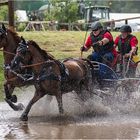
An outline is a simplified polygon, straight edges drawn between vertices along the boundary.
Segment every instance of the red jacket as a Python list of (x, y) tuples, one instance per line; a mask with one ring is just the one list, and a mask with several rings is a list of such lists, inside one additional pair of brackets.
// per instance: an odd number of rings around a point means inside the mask
[[(85, 47), (89, 49), (92, 45), (94, 42), (93, 43), (90, 35), (89, 35), (86, 41), (85, 46)], [(106, 38), (110, 41), (114, 40), (113, 39), (112, 35), (108, 32), (106, 32), (103, 36), (103, 38)], [(112, 52), (114, 55), (115, 57), (117, 54), (117, 52), (115, 48), (112, 50)]]
[[(130, 46), (132, 47), (136, 47), (138, 43), (138, 41), (136, 37), (134, 35), (130, 40)], [(114, 42), (114, 43), (117, 47), (120, 39), (120, 36), (117, 36)], [(122, 43), (124, 43), (126, 40), (127, 39), (122, 39)]]

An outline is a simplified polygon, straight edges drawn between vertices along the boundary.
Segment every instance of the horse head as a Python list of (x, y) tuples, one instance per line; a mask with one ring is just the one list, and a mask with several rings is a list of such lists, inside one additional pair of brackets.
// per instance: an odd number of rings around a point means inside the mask
[(16, 54), (13, 60), (12, 61), (11, 65), (12, 69), (16, 69), (14, 68), (17, 67), (19, 68), (20, 65), (18, 64), (23, 63), (24, 65), (28, 65), (30, 61), (31, 62), (34, 59), (35, 62), (36, 60), (34, 58), (37, 54), (37, 58), (39, 62), (44, 61), (51, 60), (55, 60), (53, 56), (45, 51), (46, 50), (42, 50), (36, 42), (31, 40), (31, 41), (26, 42), (24, 38), (22, 36), (21, 38), (21, 42), (20, 42), (18, 47), (16, 51)]
[(29, 51), (28, 50), (28, 41), (27, 43), (23, 37), (21, 37), (21, 43), (20, 41), (18, 48), (17, 46), (16, 54), (14, 58), (11, 62), (11, 69), (15, 70), (19, 70), (17, 71), (21, 70), (21, 66), (22, 64), (26, 65), (29, 64), (30, 60), (31, 62), (31, 56)]

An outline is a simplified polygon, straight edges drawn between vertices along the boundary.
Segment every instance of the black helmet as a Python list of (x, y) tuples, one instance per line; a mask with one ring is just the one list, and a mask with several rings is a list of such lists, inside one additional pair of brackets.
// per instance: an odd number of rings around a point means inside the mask
[(127, 32), (131, 33), (132, 31), (131, 27), (128, 25), (123, 25), (122, 27), (121, 25), (120, 32)]
[(92, 31), (97, 31), (95, 30), (102, 29), (103, 28), (102, 24), (98, 21), (93, 23), (92, 22), (91, 27)]

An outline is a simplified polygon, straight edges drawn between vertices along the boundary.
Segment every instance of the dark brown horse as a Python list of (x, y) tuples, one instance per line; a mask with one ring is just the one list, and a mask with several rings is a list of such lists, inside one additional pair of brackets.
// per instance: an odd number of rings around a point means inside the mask
[(6, 99), (7, 100), (8, 100), (15, 103), (16, 101), (17, 103), (17, 99), (16, 95), (12, 95), (13, 91), (15, 87), (15, 85), (18, 86), (22, 86), (20, 85), (24, 83), (19, 81), (22, 79), (20, 79), (12, 73), (9, 70), (10, 65), (11, 61), (14, 57), (14, 55), (16, 52), (16, 50), (21, 39), (19, 39), (21, 38), (17, 35), (18, 34), (9, 29), (6, 29), (4, 25), (2, 23), (2, 27), (0, 27), (0, 48), (3, 48), (4, 64), (4, 74), (6, 81), (4, 84), (4, 88)]
[[(18, 46), (21, 39), (16, 32), (13, 31), (9, 29), (5, 28), (4, 24), (2, 24), (2, 26), (0, 28), (0, 48), (3, 48), (4, 63), (4, 74), (6, 81), (4, 84), (5, 99), (8, 104), (15, 110), (21, 110), (22, 108), (21, 104), (18, 105), (12, 104), (17, 102), (17, 98), (16, 95), (12, 95), (13, 91), (14, 91), (15, 87), (19, 87), (32, 84), (32, 81), (28, 82), (30, 81), (27, 82), (23, 80), (23, 77), (19, 76), (17, 78), (16, 73), (14, 73), (10, 70), (10, 66), (11, 62), (14, 57), (16, 53), (16, 50)], [(22, 74), (30, 71), (31, 72), (30, 68), (24, 68), (26, 69), (22, 69)]]
[[(62, 94), (75, 90), (79, 95), (82, 87), (84, 87), (88, 90), (88, 84), (90, 79), (91, 72), (87, 62), (83, 60), (79, 59), (73, 60), (75, 59), (66, 60), (63, 66), (63, 64), (56, 60), (45, 61), (47, 60), (47, 54), (44, 50), (40, 49), (38, 45), (33, 41), (25, 42), (24, 38), (22, 41), (19, 46), (17, 50), (17, 53), (12, 62), (11, 66), (13, 70), (17, 70), (15, 69), (15, 65), (18, 69), (21, 63), (22, 63), (26, 64), (27, 60), (32, 62), (31, 66), (30, 64), (24, 67), (32, 67), (33, 72), (34, 71), (35, 91), (34, 97), (31, 99), (25, 110), (21, 116), (21, 120), (25, 120), (24, 121), (28, 120), (28, 114), (33, 104), (45, 95), (47, 94), (55, 96), (57, 100), (60, 114), (64, 114), (63, 113)], [(66, 75), (66, 71), (67, 69), (68, 73)]]

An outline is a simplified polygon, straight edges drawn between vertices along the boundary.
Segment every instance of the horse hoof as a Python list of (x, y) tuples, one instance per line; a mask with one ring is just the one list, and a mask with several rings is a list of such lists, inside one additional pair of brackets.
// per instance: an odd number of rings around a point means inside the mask
[(16, 103), (17, 101), (17, 96), (16, 95), (12, 95), (12, 96), (11, 100), (10, 98), (11, 102)]
[(5, 100), (11, 108), (15, 111), (19, 111), (20, 109), (18, 108), (22, 108), (20, 106), (22, 105), (17, 106), (19, 105), (15, 105), (13, 102), (12, 103), (10, 99), (9, 101), (6, 97)]
[(28, 121), (28, 117), (25, 115), (21, 115), (20, 120), (23, 121)]

